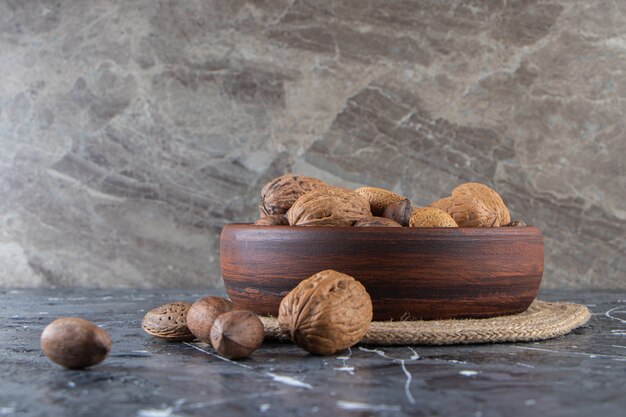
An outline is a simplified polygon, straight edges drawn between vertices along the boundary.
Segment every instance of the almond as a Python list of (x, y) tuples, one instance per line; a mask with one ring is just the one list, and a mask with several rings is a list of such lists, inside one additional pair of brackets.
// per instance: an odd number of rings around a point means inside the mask
[(155, 337), (170, 341), (190, 341), (195, 339), (195, 337), (188, 328), (186, 321), (187, 314), (191, 306), (191, 303), (177, 301), (156, 308), (146, 313), (142, 322), (142, 328), (148, 334)]

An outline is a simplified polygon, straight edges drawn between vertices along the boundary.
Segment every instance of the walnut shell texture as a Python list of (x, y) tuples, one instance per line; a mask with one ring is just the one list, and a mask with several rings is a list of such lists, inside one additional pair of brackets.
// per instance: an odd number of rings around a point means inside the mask
[(282, 300), (279, 309), (278, 324), (283, 331), (289, 334), (294, 343), (306, 350), (317, 355), (330, 355), (354, 345), (367, 333), (373, 314), (371, 299), (362, 284), (348, 275), (332, 270), (324, 270), (301, 282)]
[(231, 301), (222, 297), (214, 296), (206, 296), (194, 302), (187, 313), (186, 323), (192, 334), (204, 343), (211, 344), (211, 339), (210, 334), (213, 323), (220, 315), (233, 310), (233, 305)]
[(452, 203), (447, 211), (461, 227), (498, 227), (510, 222), (510, 214), (499, 194), (484, 184), (476, 183), (465, 183), (454, 188), (451, 195)]
[(415, 208), (410, 219), (409, 226), (412, 227), (458, 227), (458, 226), (454, 219), (446, 212), (440, 209), (433, 207), (427, 207), (423, 208)]
[(270, 181), (262, 188), (259, 207), (260, 215), (261, 218), (271, 215), (280, 214), (285, 214), (298, 198), (304, 194), (310, 191), (327, 186), (324, 182), (318, 179), (301, 175), (285, 174)]
[(359, 220), (354, 223), (354, 227), (401, 227), (403, 226), (393, 220), (387, 218), (381, 217), (373, 217), (369, 218), (364, 218)]
[(255, 225), (271, 226), (276, 225), (289, 225), (287, 217), (283, 214), (276, 214), (272, 215), (265, 216), (259, 219), (254, 222)]
[(354, 222), (362, 218), (372, 217), (369, 202), (363, 197), (352, 190), (336, 187), (327, 187), (311, 191), (301, 196), (293, 205), (287, 213), (289, 224), (293, 226), (352, 226)]
[(386, 208), (391, 204), (399, 202), (406, 198), (383, 188), (371, 187), (362, 187), (355, 190), (355, 192), (361, 195), (369, 201), (371, 211), (374, 216), (378, 216), (382, 215)]
[(158, 307), (146, 313), (142, 322), (142, 328), (148, 334), (155, 337), (170, 341), (193, 341), (195, 337), (188, 328), (186, 320), (187, 314), (191, 306), (190, 303), (177, 301)]

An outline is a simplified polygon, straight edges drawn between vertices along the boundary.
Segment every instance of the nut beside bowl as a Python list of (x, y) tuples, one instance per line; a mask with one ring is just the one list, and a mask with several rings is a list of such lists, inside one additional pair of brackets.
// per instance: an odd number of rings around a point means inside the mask
[(543, 273), (544, 251), (542, 233), (537, 227), (460, 228), (433, 228), (323, 227), (258, 226), (249, 224), (227, 224), (222, 231), (220, 245), (220, 262), (222, 275), (228, 295), (237, 309), (247, 309), (261, 315), (277, 315), (281, 299), (301, 281), (322, 270), (331, 269), (353, 276), (364, 285), (373, 300), (373, 320), (477, 318), (514, 314), (525, 311), (537, 294)]

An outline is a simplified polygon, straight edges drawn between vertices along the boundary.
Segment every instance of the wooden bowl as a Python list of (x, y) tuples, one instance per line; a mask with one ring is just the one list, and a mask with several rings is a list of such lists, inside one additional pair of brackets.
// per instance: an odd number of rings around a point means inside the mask
[(475, 318), (514, 314), (525, 311), (537, 294), (543, 272), (544, 258), (543, 237), (537, 227), (465, 228), (385, 228), (258, 226), (247, 224), (228, 224), (221, 232), (220, 255), (221, 272), (227, 292), (236, 307), (251, 310), (259, 314), (277, 315), (281, 299), (302, 280), (322, 270), (333, 269), (352, 276), (363, 284), (372, 298), (375, 320)]

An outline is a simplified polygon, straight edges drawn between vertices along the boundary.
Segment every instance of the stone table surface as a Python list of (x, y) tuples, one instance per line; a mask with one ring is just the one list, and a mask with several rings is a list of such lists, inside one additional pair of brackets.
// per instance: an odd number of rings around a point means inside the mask
[[(221, 290), (89, 290), (81, 289), (0, 290), (0, 416), (140, 416), (144, 417), (269, 415), (432, 416), (625, 416), (626, 410), (626, 291), (544, 291), (539, 299), (586, 303), (594, 315), (587, 326), (561, 338), (535, 343), (518, 343), (433, 347), (418, 346), (392, 347), (357, 346), (331, 357), (313, 356), (293, 345), (266, 343), (248, 359), (234, 362), (218, 356), (206, 345), (199, 343), (166, 343), (143, 334), (139, 323), (146, 311), (164, 303), (177, 300), (192, 301), (206, 294), (219, 294)], [(45, 325), (59, 316), (79, 316), (93, 321), (109, 332), (113, 343), (110, 355), (102, 364), (85, 371), (66, 370), (47, 360), (39, 350), (39, 336)]]

